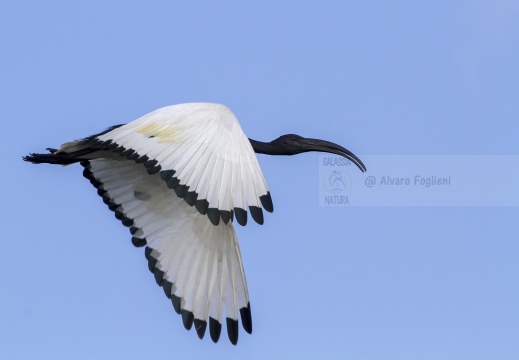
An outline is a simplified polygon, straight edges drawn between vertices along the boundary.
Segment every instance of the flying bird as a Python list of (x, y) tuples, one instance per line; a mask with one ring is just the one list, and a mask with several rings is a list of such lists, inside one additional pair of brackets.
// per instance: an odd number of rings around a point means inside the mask
[(366, 168), (359, 158), (345, 148), (327, 141), (306, 138), (292, 134), (284, 135), (270, 142), (262, 142), (247, 138), (233, 113), (224, 105), (204, 103), (187, 103), (160, 108), (128, 124), (112, 126), (103, 132), (75, 141), (65, 143), (58, 149), (48, 148), (46, 154), (32, 153), (22, 159), (36, 164), (43, 163), (62, 165), (79, 163), (84, 167), (83, 175), (97, 188), (97, 192), (119, 220), (130, 229), (133, 246), (144, 247), (149, 268), (188, 330), (194, 325), (198, 336), (203, 339), (208, 324), (211, 339), (215, 342), (219, 340), (224, 316), (228, 335), (232, 345), (238, 342), (238, 317), (246, 333), (252, 333), (251, 308), (239, 246), (233, 223), (237, 222), (244, 227), (249, 216), (260, 225), (264, 222), (263, 210), (273, 212), (273, 205), (270, 193), (255, 154), (291, 155), (312, 151), (332, 153), (347, 158), (364, 172)]

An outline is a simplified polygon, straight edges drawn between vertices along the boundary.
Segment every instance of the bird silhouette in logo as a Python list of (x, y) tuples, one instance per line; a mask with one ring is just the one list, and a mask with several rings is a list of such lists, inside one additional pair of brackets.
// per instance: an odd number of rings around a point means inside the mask
[(328, 182), (330, 186), (330, 191), (335, 192), (341, 192), (346, 190), (347, 188), (347, 180), (344, 178), (343, 173), (337, 170), (333, 170), (328, 179)]

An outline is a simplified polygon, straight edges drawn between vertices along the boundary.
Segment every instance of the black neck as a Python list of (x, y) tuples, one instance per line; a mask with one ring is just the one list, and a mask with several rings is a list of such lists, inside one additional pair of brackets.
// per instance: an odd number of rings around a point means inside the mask
[(249, 140), (255, 153), (261, 154), (274, 155), (279, 155), (283, 153), (278, 150), (280, 150), (277, 146), (271, 142), (268, 143), (254, 140), (249, 138)]

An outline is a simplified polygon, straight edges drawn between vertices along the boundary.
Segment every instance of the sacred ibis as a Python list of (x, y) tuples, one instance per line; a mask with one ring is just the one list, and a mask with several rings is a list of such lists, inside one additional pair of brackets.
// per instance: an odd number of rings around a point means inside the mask
[(252, 333), (250, 302), (238, 243), (233, 223), (234, 219), (241, 225), (247, 224), (247, 209), (256, 223), (263, 224), (263, 210), (273, 212), (271, 196), (256, 157), (255, 153), (274, 155), (291, 155), (312, 151), (325, 152), (344, 156), (365, 172), (365, 166), (353, 153), (334, 143), (288, 134), (267, 143), (246, 138), (233, 112), (223, 105), (202, 103), (188, 103), (161, 108), (127, 124), (113, 126), (103, 132), (75, 141), (65, 143), (58, 149), (49, 149), (47, 154), (31, 154), (23, 159), (36, 164), (43, 163), (66, 165), (79, 162), (84, 168), (83, 175), (97, 188), (97, 192), (115, 215), (131, 232), (133, 246), (144, 247), (149, 268), (188, 330), (194, 325), (199, 338), (203, 338), (208, 322), (210, 336), (214, 343), (218, 341), (225, 315), (228, 337), (234, 345), (238, 339), (238, 315), (246, 332)]

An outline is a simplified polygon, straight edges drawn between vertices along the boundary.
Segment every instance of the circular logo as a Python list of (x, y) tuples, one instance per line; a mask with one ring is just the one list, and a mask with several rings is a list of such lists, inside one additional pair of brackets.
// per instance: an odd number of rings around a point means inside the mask
[(335, 170), (331, 170), (323, 175), (322, 182), (323, 188), (330, 193), (336, 194), (340, 194), (345, 192), (351, 188), (352, 182), (351, 177), (347, 171), (340, 169)]

